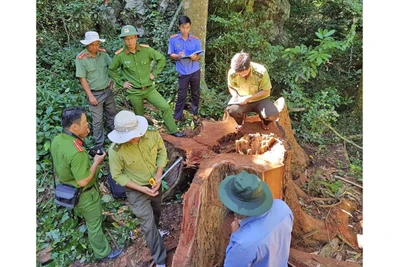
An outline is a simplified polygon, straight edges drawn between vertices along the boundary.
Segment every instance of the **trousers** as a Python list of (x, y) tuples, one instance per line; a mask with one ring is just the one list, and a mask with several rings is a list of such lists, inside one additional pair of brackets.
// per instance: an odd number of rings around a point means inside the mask
[(244, 105), (231, 105), (227, 106), (227, 110), (230, 116), (233, 117), (238, 125), (242, 125), (244, 121), (243, 120), (245, 114), (249, 112), (256, 112), (264, 124), (267, 125), (271, 122), (277, 119), (279, 115), (279, 112), (274, 103), (267, 98), (254, 102), (248, 103)]
[(105, 135), (104, 122), (105, 120), (105, 127), (107, 132), (113, 131), (114, 127), (114, 118), (117, 112), (116, 109), (116, 105), (113, 93), (109, 88), (99, 91), (91, 91), (96, 98), (98, 103), (96, 106), (89, 104), (89, 111), (91, 112), (92, 120), (92, 125), (93, 135), (95, 142), (95, 147), (98, 148), (103, 146), (105, 139)]
[(178, 96), (175, 108), (174, 115), (175, 120), (181, 120), (182, 118), (184, 107), (186, 103), (186, 99), (188, 91), (189, 85), (191, 92), (191, 107), (193, 115), (197, 115), (199, 106), (200, 96), (200, 70), (199, 70), (191, 74), (185, 75), (178, 75), (178, 86), (179, 84), (178, 92)]
[(80, 214), (84, 217), (86, 224), (88, 232), (88, 236), (89, 242), (94, 252), (95, 259), (101, 259), (109, 255), (111, 248), (102, 228), (102, 208), (100, 194), (98, 187), (98, 185), (93, 185), (91, 189), (81, 194), (78, 203), (75, 207)]
[(176, 124), (173, 118), (173, 112), (167, 101), (163, 97), (155, 88), (154, 86), (151, 86), (146, 89), (142, 90), (135, 89), (127, 90), (128, 94), (128, 97), (130, 100), (136, 115), (144, 115), (144, 107), (143, 100), (146, 99), (151, 104), (161, 111), (163, 120), (168, 131), (171, 134), (178, 132)]
[(159, 193), (157, 196), (153, 197), (135, 190), (126, 187), (126, 193), (128, 202), (133, 213), (139, 220), (141, 227), (145, 233), (145, 237), (147, 245), (150, 250), (151, 255), (155, 263), (160, 265), (165, 264), (167, 255), (165, 247), (161, 236), (158, 230), (160, 220), (161, 210), (162, 191), (160, 185)]

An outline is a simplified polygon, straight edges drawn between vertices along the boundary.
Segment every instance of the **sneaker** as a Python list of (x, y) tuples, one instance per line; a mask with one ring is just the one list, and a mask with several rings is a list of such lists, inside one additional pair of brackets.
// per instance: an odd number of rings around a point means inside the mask
[(156, 267), (166, 267), (166, 265), (164, 264), (158, 265), (157, 263)]
[(169, 235), (171, 233), (169, 231), (165, 230), (158, 229), (159, 232), (161, 236), (162, 237), (166, 235)]
[(101, 260), (111, 260), (116, 258), (122, 253), (122, 249), (114, 249), (109, 253), (110, 254)]

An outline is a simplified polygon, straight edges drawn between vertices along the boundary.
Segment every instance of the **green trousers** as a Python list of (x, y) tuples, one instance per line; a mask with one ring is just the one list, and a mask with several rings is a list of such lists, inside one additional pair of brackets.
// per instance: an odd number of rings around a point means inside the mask
[(156, 87), (152, 86), (143, 90), (133, 89), (127, 90), (129, 98), (133, 107), (134, 111), (136, 115), (144, 115), (144, 105), (143, 100), (145, 99), (151, 104), (161, 111), (164, 122), (167, 129), (170, 134), (178, 132), (177, 126), (173, 117), (173, 111), (166, 100), (163, 97), (155, 88)]
[(102, 209), (100, 193), (96, 184), (89, 191), (83, 192), (80, 196), (79, 201), (75, 208), (85, 218), (86, 224), (88, 231), (89, 242), (94, 252), (95, 258), (100, 259), (108, 256), (111, 251), (111, 248), (107, 239), (103, 232), (102, 225)]
[(152, 197), (148, 195), (132, 189), (126, 187), (126, 191), (127, 199), (130, 205), (130, 207), (135, 216), (139, 219), (140, 225), (144, 232), (147, 245), (150, 250), (151, 255), (155, 263), (161, 265), (166, 263), (166, 259), (167, 253), (161, 236), (158, 230), (161, 212), (162, 191), (160, 186), (159, 194), (155, 197)]

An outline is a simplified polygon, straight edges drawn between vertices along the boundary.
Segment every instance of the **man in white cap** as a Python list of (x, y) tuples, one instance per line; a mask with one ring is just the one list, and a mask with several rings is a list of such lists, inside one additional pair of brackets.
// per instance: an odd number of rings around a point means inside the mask
[(93, 135), (95, 142), (93, 149), (96, 150), (104, 151), (103, 147), (105, 140), (105, 136), (103, 124), (105, 119), (107, 131), (113, 130), (114, 125), (114, 117), (116, 114), (116, 105), (114, 96), (112, 91), (113, 87), (113, 82), (108, 75), (108, 67), (111, 62), (111, 57), (107, 54), (105, 49), (100, 48), (100, 42), (105, 42), (105, 39), (100, 39), (98, 33), (93, 31), (89, 31), (85, 33), (85, 39), (80, 41), (80, 42), (87, 47), (77, 55), (75, 60), (76, 68), (76, 75), (87, 95), (89, 102), (89, 108), (92, 118)]
[[(145, 234), (145, 238), (153, 259), (158, 267), (165, 266), (166, 258), (166, 251), (161, 234), (158, 229), (160, 221), (162, 193), (161, 181), (159, 180), (167, 163), (167, 151), (161, 136), (155, 128), (149, 125), (145, 117), (136, 115), (133, 111), (122, 110), (115, 117), (114, 124), (115, 128), (107, 137), (114, 143), (108, 148), (110, 170), (112, 177), (118, 184), (126, 187), (126, 195), (132, 211), (138, 219)], [(152, 177), (156, 180), (156, 184), (151, 186), (149, 181)]]
[(232, 233), (230, 237), (230, 241), (226, 249), (226, 254), (224, 263), (224, 267), (240, 267), (244, 266), (261, 267), (287, 267), (289, 255), (291, 238), (291, 233), (293, 225), (293, 216), (292, 212), (286, 203), (279, 199), (273, 199), (271, 192), (267, 184), (255, 175), (243, 171), (236, 175), (227, 176), (221, 183), (219, 187), (219, 195), (220, 199), (227, 208), (234, 212), (235, 218), (231, 225)]

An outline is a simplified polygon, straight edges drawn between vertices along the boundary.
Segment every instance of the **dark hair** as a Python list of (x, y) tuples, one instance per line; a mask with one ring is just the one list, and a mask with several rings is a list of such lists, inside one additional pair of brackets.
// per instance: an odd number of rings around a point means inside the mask
[(180, 26), (180, 25), (188, 23), (191, 24), (191, 21), (189, 17), (185, 16), (181, 16), (178, 21), (178, 25)]
[(249, 69), (250, 65), (250, 54), (242, 51), (239, 53), (235, 54), (231, 61), (231, 68), (235, 71), (241, 71)]
[(66, 129), (70, 128), (73, 123), (75, 123), (79, 124), (82, 116), (85, 112), (85, 111), (84, 107), (81, 107), (76, 106), (72, 107), (68, 107), (63, 110), (61, 119), (61, 123), (63, 128)]

